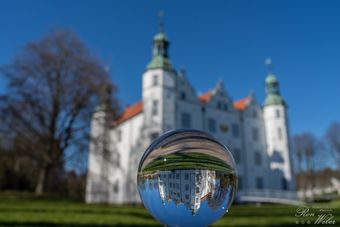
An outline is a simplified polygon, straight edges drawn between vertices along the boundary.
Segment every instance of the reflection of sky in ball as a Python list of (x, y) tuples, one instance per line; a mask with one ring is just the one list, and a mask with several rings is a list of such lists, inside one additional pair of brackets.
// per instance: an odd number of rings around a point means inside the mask
[(223, 202), (223, 206), (217, 210), (213, 210), (207, 205), (208, 201), (206, 200), (202, 202), (200, 208), (193, 218), (191, 211), (183, 204), (176, 205), (173, 201), (169, 202), (165, 201), (165, 203), (161, 200), (159, 190), (149, 186), (151, 181), (146, 180), (144, 186), (145, 184), (145, 190), (140, 190), (140, 194), (144, 201), (144, 205), (154, 217), (160, 220), (165, 220), (167, 225), (171, 227), (174, 221), (182, 226), (206, 226), (214, 220), (218, 219), (225, 214), (229, 198), (230, 200), (231, 187), (228, 188), (227, 194)]

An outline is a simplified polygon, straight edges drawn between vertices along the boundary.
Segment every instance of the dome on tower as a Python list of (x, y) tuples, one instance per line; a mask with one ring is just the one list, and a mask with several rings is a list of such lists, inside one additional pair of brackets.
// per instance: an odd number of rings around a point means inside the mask
[(173, 69), (168, 53), (169, 41), (166, 35), (163, 31), (160, 31), (154, 36), (153, 41), (153, 52), (152, 50), (153, 56), (151, 62), (147, 65), (146, 69), (148, 70), (153, 69), (157, 69), (161, 68), (162, 69), (171, 70)]
[(156, 41), (168, 41), (168, 39), (165, 33), (163, 32), (159, 32), (154, 36), (153, 40)]
[(271, 68), (271, 61), (272, 60), (268, 59), (265, 61), (269, 68), (267, 77), (266, 77), (265, 81), (266, 93), (266, 97), (264, 102), (264, 106), (273, 105), (285, 105), (285, 101), (284, 100), (280, 94), (279, 87), (279, 83), (275, 75), (272, 73)]
[(268, 84), (273, 84), (278, 82), (276, 76), (273, 74), (269, 74), (266, 78), (265, 83)]

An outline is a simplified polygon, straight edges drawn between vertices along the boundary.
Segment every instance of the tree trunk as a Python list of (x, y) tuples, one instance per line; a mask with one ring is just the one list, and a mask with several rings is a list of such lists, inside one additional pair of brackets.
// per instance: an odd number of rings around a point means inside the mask
[(39, 172), (38, 179), (35, 190), (35, 195), (39, 195), (37, 196), (43, 195), (45, 187), (46, 175), (47, 167), (42, 167)]

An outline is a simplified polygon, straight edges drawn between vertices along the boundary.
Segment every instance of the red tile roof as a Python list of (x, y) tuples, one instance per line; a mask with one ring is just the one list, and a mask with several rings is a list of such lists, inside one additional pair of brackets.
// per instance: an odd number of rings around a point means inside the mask
[[(142, 101), (140, 101), (126, 108), (121, 115), (119, 119), (114, 123), (119, 124), (120, 124), (126, 121), (135, 116), (143, 111), (143, 105)], [(233, 103), (235, 109), (240, 110), (244, 110), (247, 106), (251, 100), (251, 96), (250, 98), (249, 96), (242, 99), (235, 101), (234, 104)], [(210, 99), (213, 94), (212, 91), (209, 91), (205, 93), (198, 97), (199, 99), (202, 103), (206, 103), (209, 102)]]
[(202, 202), (208, 198), (211, 194), (212, 193), (208, 193), (199, 200)]
[(203, 103), (207, 103), (210, 99), (213, 94), (212, 91), (207, 91), (209, 92), (206, 92), (200, 96), (198, 97), (201, 102)]
[(251, 97), (247, 96), (247, 97), (241, 99), (234, 102), (234, 104), (233, 104), (235, 109), (239, 110), (243, 110), (247, 107), (251, 100)]
[(120, 117), (116, 122), (118, 124), (120, 124), (135, 116), (143, 111), (143, 105), (142, 101), (140, 101), (126, 108)]

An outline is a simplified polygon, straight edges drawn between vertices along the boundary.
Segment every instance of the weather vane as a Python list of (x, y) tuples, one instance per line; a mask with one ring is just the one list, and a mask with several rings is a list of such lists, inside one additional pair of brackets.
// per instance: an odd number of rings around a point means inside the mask
[(164, 12), (160, 10), (158, 13), (159, 25), (159, 31), (162, 32), (163, 32), (163, 22)]
[(272, 59), (270, 58), (266, 58), (265, 61), (266, 66), (267, 64), (268, 73), (272, 73)]

